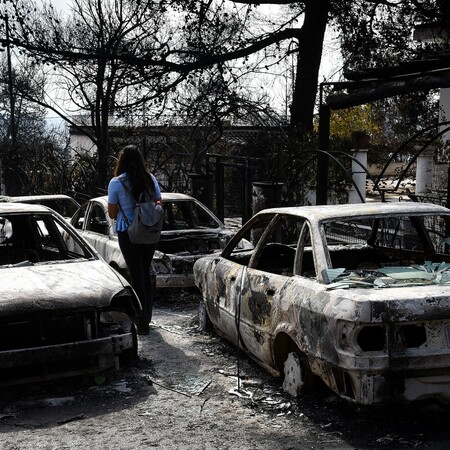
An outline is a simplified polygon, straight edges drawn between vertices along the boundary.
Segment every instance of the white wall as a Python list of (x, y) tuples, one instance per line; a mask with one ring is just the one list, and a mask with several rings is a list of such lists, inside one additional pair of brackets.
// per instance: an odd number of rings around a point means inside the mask
[[(440, 91), (439, 114), (439, 122), (446, 121), (450, 121), (450, 88), (441, 88)], [(443, 135), (443, 139), (450, 142), (450, 130)]]

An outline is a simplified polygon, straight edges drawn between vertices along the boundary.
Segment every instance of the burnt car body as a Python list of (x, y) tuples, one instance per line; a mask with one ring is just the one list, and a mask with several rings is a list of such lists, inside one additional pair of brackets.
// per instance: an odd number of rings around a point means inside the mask
[(48, 380), (118, 368), (121, 359), (133, 359), (137, 354), (137, 340), (134, 322), (141, 310), (139, 300), (127, 281), (103, 261), (100, 257), (58, 213), (44, 206), (15, 203), (0, 203), (0, 385), (4, 386), (36, 381)]
[[(200, 323), (203, 329), (209, 319), (218, 333), (240, 347), (274, 375), (283, 377), (283, 388), (294, 395), (302, 394), (319, 377), (342, 398), (359, 405), (373, 405), (394, 402), (405, 402), (433, 398), (448, 402), (450, 398), (450, 210), (437, 205), (402, 202), (328, 206), (318, 206), (268, 209), (256, 214), (234, 237), (220, 255), (202, 258), (194, 266), (195, 280), (204, 297), (199, 309)], [(244, 236), (253, 236), (254, 250), (242, 250), (236, 247), (237, 242)]]
[(67, 219), (70, 219), (80, 206), (78, 202), (68, 195), (62, 194), (44, 194), (42, 195), (16, 196), (0, 196), (0, 202), (6, 202), (34, 204), (40, 204), (48, 207), (54, 210)]
[[(177, 193), (162, 193), (164, 212), (162, 232), (152, 263), (152, 270), (156, 278), (156, 288), (185, 288), (195, 286), (193, 274), (193, 265), (198, 258), (222, 250), (232, 236), (232, 232), (226, 229), (220, 220), (205, 206), (197, 200), (188, 195)], [(114, 220), (110, 219), (107, 213), (107, 196), (101, 196), (90, 200), (82, 206), (72, 218), (71, 223), (100, 254), (109, 264), (127, 276), (127, 267), (119, 247), (117, 235), (114, 231)]]

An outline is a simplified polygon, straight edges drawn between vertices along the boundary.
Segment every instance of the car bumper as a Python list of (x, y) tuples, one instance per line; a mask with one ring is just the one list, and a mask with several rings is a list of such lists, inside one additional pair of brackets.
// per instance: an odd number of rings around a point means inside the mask
[(135, 343), (132, 332), (85, 341), (81, 341), (40, 347), (0, 351), (0, 386), (4, 386), (27, 383), (25, 382), (50, 380), (58, 378), (98, 372), (110, 368), (118, 368), (118, 356), (124, 351), (134, 349)]
[(194, 276), (191, 272), (187, 274), (166, 274), (168, 275), (160, 274), (156, 274), (156, 288), (184, 288), (191, 287), (195, 286), (194, 280)]
[(333, 372), (336, 391), (349, 401), (361, 405), (381, 405), (391, 403), (404, 403), (429, 399), (436, 399), (444, 403), (450, 404), (450, 368), (434, 370), (410, 371), (403, 373), (390, 372), (386, 373), (366, 373), (359, 371), (344, 371), (334, 368)]

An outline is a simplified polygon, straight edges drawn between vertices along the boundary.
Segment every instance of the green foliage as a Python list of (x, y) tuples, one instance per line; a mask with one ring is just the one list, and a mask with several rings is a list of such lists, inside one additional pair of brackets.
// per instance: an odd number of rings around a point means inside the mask
[[(438, 122), (438, 98), (435, 92), (425, 92), (421, 91), (413, 94), (398, 96), (347, 109), (332, 111), (330, 123), (330, 138), (332, 142), (331, 149), (335, 150), (345, 147), (349, 149), (354, 148), (354, 133), (363, 132), (369, 136), (368, 157), (369, 163), (385, 164), (393, 153), (407, 141), (420, 131)], [(409, 146), (405, 147), (396, 160), (407, 162), (417, 150), (414, 142)]]
[(350, 142), (352, 141), (352, 137), (355, 132), (364, 132), (369, 135), (372, 141), (377, 141), (381, 139), (383, 134), (383, 127), (379, 117), (377, 108), (373, 103), (359, 106), (342, 110), (332, 111), (330, 123), (330, 139), (336, 138)]

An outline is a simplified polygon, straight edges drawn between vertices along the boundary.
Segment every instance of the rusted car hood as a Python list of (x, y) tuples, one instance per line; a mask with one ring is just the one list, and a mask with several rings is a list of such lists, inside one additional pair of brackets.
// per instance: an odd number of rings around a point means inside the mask
[(97, 260), (45, 265), (38, 265), (23, 267), (16, 267), (0, 268), (0, 283), (1, 287), (0, 306), (0, 317), (18, 313), (19, 309), (23, 308), (22, 312), (28, 312), (45, 309), (69, 309), (78, 308), (87, 309), (108, 306), (113, 295), (123, 288), (123, 284), (120, 279), (103, 261)]

